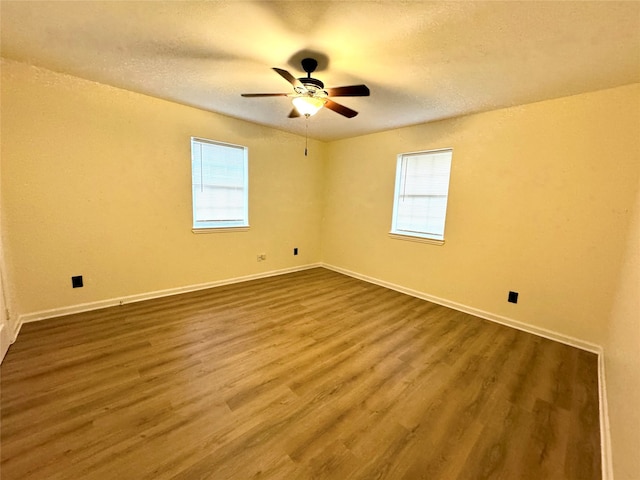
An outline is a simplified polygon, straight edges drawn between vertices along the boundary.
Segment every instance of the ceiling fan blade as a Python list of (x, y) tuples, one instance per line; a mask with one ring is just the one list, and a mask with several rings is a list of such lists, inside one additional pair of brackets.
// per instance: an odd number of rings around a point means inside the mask
[(333, 100), (326, 100), (325, 107), (348, 118), (353, 118), (359, 113), (345, 106), (332, 101)]
[(240, 95), (243, 97), (269, 97), (284, 96), (288, 96), (288, 94), (284, 93), (245, 93)]
[(296, 108), (293, 108), (290, 113), (289, 112), (288, 118), (296, 118), (300, 116), (300, 114), (297, 110)]
[(332, 97), (337, 96), (369, 96), (370, 94), (369, 88), (366, 85), (363, 84), (359, 85), (355, 85), (339, 87), (331, 88), (327, 89), (328, 96)]
[(294, 88), (299, 87), (304, 88), (303, 84), (296, 78), (291, 74), (288, 71), (274, 67), (273, 68), (274, 72), (275, 71), (291, 84)]

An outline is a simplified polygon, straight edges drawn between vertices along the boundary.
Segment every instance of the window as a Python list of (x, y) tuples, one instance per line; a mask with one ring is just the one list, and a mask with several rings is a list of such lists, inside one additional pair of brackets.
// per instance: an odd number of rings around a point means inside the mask
[(444, 232), (452, 153), (451, 149), (398, 154), (394, 203), (391, 234), (420, 239), (428, 239), (440, 243), (444, 242)]
[(248, 227), (248, 156), (246, 147), (228, 144), (192, 137), (191, 141), (192, 161), (193, 228), (195, 230), (227, 228)]

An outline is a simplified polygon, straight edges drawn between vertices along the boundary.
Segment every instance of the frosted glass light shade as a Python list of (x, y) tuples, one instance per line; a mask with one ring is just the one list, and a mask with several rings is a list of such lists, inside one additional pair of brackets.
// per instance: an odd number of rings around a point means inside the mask
[(323, 107), (325, 103), (323, 99), (309, 96), (302, 96), (293, 98), (292, 102), (297, 111), (302, 115), (314, 115)]

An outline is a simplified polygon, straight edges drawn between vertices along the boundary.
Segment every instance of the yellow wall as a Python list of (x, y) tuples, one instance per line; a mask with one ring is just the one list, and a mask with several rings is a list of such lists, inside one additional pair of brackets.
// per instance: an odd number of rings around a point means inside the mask
[[(164, 290), (310, 264), (320, 261), (321, 190), (323, 142), (310, 142), (309, 157), (304, 156), (304, 138), (200, 110), (9, 61), (3, 61), (1, 90), (2, 120), (2, 222), (12, 317), (97, 301)], [(191, 228), (190, 136), (196, 136), (249, 146), (250, 231), (236, 233), (192, 234)], [(72, 290), (70, 276), (83, 274), (85, 287)], [(256, 262), (258, 253), (267, 253), (267, 262)], [(293, 256), (293, 247), (299, 247), (299, 256)]]
[[(326, 263), (373, 278), (602, 346), (613, 298), (640, 167), (639, 111), (640, 85), (635, 85), (358, 137), (329, 143), (325, 181), (322, 257)], [(453, 156), (444, 247), (389, 238), (391, 221), (396, 155), (400, 152), (453, 147)], [(507, 303), (508, 290), (520, 292), (518, 305)]]
[(640, 187), (635, 202), (632, 227), (627, 238), (626, 254), (617, 288), (610, 320), (610, 330), (604, 346), (605, 355), (609, 413), (611, 428), (614, 470), (616, 480), (637, 480), (640, 473), (640, 412), (638, 408), (640, 404)]

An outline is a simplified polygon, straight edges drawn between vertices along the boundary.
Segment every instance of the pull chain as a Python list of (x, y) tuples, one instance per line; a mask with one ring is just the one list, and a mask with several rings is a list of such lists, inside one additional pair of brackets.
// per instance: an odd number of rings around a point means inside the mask
[(306, 113), (305, 118), (305, 146), (304, 155), (307, 156), (308, 152), (308, 123), (310, 115)]

